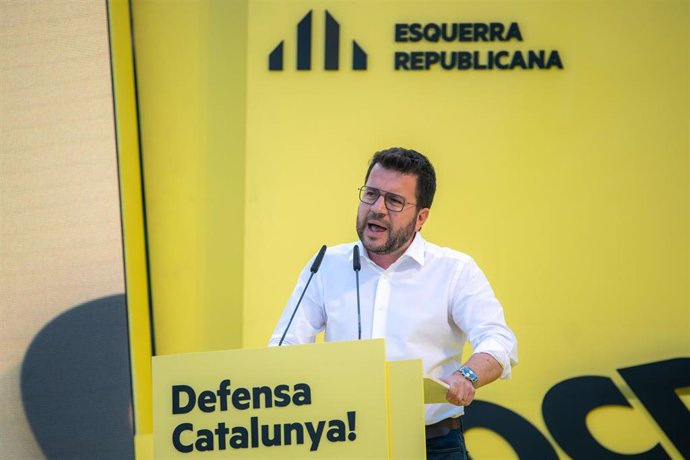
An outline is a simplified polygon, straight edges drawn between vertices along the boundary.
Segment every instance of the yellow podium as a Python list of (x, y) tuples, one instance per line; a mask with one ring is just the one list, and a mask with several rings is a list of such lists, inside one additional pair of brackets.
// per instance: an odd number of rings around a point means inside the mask
[(380, 340), (328, 343), (162, 356), (153, 359), (154, 459), (220, 459), (224, 458), (263, 459), (275, 458), (286, 459), (416, 459), (425, 458), (425, 446), (422, 366), (420, 360), (387, 362), (385, 358), (385, 342)]

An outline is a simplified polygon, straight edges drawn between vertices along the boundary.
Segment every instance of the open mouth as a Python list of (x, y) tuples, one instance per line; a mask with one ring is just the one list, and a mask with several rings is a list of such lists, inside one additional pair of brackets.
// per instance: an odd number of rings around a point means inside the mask
[(369, 223), (368, 222), (367, 227), (371, 232), (378, 233), (384, 232), (388, 229), (386, 227), (373, 223)]

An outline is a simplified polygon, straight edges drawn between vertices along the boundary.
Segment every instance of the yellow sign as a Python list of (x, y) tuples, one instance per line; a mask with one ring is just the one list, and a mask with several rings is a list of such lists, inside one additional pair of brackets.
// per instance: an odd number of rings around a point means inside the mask
[[(189, 458), (195, 455), (212, 452), (212, 458), (303, 458), (308, 455), (320, 458), (388, 458), (390, 437), (387, 412), (387, 374), (384, 340), (349, 342), (163, 356), (154, 358), (154, 458)], [(418, 386), (394, 385), (395, 410), (418, 416), (411, 418), (413, 424), (399, 427), (407, 432), (404, 442), (423, 448), (421, 366), (389, 369), (389, 376), (405, 375), (406, 380), (418, 381)], [(410, 378), (416, 371), (418, 379)], [(409, 395), (410, 388), (417, 394)]]

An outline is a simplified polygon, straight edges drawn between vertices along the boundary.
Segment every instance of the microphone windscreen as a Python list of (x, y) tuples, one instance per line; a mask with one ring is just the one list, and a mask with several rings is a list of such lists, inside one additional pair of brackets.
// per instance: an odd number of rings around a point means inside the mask
[(326, 245), (323, 245), (320, 250), (315, 259), (312, 265), (310, 271), (315, 274), (318, 270), (324, 257), (327, 247)]
[(353, 267), (354, 271), (361, 271), (361, 267), (359, 249), (358, 245), (355, 245), (353, 249)]

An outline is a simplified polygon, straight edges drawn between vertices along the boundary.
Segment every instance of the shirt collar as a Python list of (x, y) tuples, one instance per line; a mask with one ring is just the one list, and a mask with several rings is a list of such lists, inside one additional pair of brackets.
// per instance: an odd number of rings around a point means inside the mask
[(425, 250), (426, 242), (420, 233), (416, 232), (414, 240), (401, 257), (409, 257), (416, 261), (420, 266), (424, 266), (425, 258), (424, 254)]

